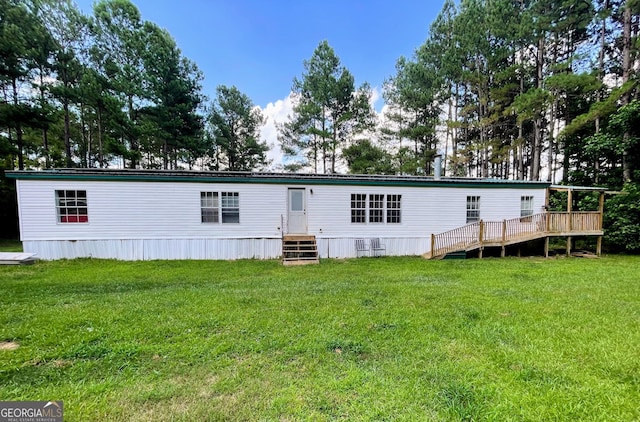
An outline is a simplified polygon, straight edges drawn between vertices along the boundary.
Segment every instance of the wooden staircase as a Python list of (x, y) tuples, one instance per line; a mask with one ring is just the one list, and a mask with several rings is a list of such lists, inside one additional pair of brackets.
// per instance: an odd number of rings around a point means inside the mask
[(282, 240), (283, 264), (286, 265), (298, 265), (315, 264), (319, 263), (319, 259), (317, 245), (315, 236), (311, 235), (285, 235)]

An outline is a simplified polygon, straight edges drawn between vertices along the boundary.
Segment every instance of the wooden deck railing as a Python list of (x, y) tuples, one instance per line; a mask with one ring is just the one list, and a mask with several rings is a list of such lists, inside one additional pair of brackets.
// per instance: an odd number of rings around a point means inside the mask
[(520, 217), (501, 221), (481, 221), (463, 226), (443, 233), (431, 235), (431, 257), (441, 256), (451, 252), (470, 249), (483, 246), (502, 246), (520, 241), (530, 240), (541, 237), (557, 235), (602, 235), (602, 218), (599, 212), (547, 212), (524, 217)]
[(476, 222), (437, 235), (431, 234), (431, 246), (432, 256), (436, 256), (435, 252), (440, 255), (467, 248), (479, 239), (480, 233), (481, 222)]
[(571, 234), (575, 232), (580, 233), (598, 232), (602, 230), (602, 222), (600, 212), (573, 212), (569, 213), (565, 212), (551, 212), (546, 214), (548, 215), (547, 224), (547, 231), (552, 234), (565, 233)]

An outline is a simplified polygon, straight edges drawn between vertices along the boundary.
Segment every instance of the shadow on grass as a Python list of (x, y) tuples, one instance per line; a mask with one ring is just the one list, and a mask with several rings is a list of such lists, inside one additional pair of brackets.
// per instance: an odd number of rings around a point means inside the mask
[(0, 252), (23, 252), (22, 244), (19, 240), (9, 239), (0, 239)]

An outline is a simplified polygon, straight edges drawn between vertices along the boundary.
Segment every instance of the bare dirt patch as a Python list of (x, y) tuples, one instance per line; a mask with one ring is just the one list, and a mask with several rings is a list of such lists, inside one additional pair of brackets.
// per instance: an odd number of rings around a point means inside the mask
[(52, 362), (52, 365), (56, 368), (60, 368), (60, 369), (72, 366), (73, 363), (71, 361), (62, 359), (57, 359)]
[(0, 342), (0, 350), (15, 350), (19, 348), (20, 346), (18, 343), (10, 341), (4, 341)]

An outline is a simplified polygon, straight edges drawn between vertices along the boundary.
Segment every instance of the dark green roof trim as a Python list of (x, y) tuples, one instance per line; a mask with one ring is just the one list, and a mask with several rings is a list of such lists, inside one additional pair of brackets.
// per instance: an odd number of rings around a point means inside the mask
[(564, 190), (585, 191), (596, 191), (600, 192), (604, 191), (608, 191), (608, 189), (604, 187), (587, 187), (583, 186), (561, 185), (552, 185), (549, 187), (553, 190)]
[(133, 170), (73, 169), (71, 170), (25, 171), (9, 171), (5, 173), (7, 177), (20, 180), (52, 180), (145, 182), (220, 183), (247, 183), (270, 184), (303, 185), (339, 185), (362, 186), (394, 186), (407, 187), (498, 188), (540, 189), (549, 187), (551, 183), (545, 182), (513, 181), (494, 179), (443, 178), (435, 181), (432, 177), (404, 176), (363, 175), (326, 175), (271, 173), (225, 172), (164, 171), (150, 170)]

